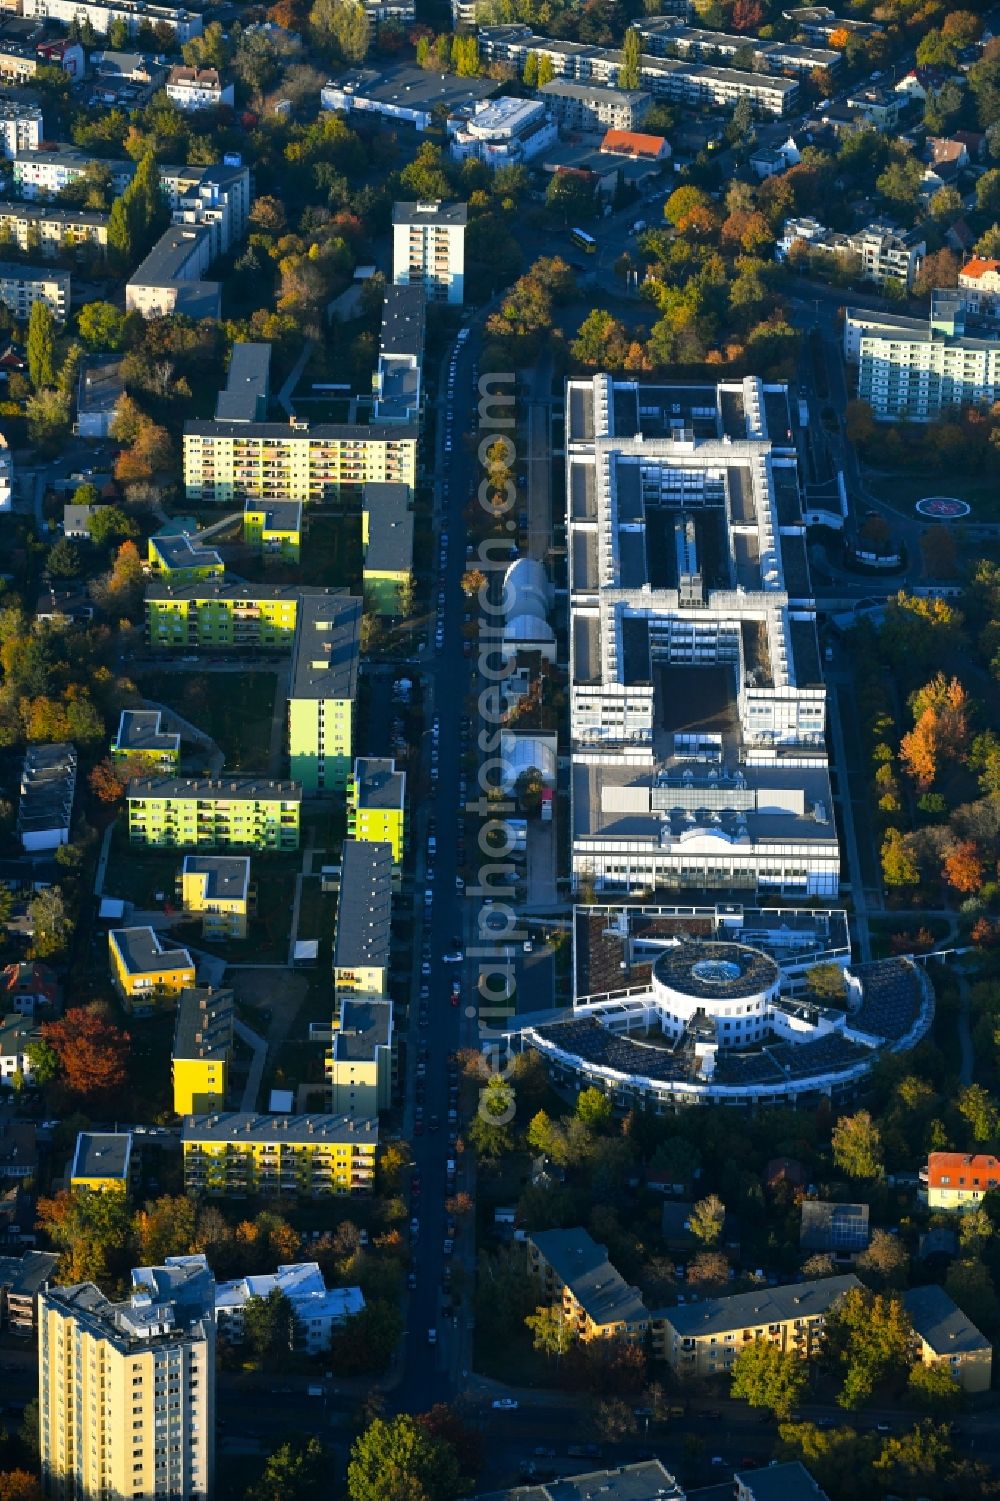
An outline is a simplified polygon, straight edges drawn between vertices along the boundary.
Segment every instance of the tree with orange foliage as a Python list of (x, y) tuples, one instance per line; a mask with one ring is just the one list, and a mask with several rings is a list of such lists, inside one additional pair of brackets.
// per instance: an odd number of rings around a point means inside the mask
[(971, 930), (970, 935), (972, 942), (981, 947), (993, 947), (1000, 939), (1000, 926), (986, 916), (981, 916), (976, 921)]
[(38, 1479), (27, 1471), (19, 1469), (0, 1472), (0, 1501), (44, 1501), (44, 1494)]
[(733, 31), (741, 33), (756, 32), (763, 20), (764, 12), (760, 0), (736, 0), (732, 12), (731, 24)]
[(98, 1101), (109, 1096), (126, 1083), (130, 1037), (109, 1021), (99, 1006), (70, 1008), (61, 1019), (42, 1024), (42, 1037), (54, 1050), (59, 1060), (62, 1080), (70, 1092), (84, 1100)]
[(974, 893), (981, 888), (984, 871), (984, 863), (979, 849), (972, 840), (961, 840), (952, 845), (945, 857), (943, 864), (943, 875), (948, 884), (961, 893), (966, 895)]
[(945, 761), (965, 761), (968, 738), (968, 698), (964, 688), (957, 678), (946, 679), (940, 671), (935, 677), (910, 696), (909, 703), (915, 721), (913, 730), (903, 736), (900, 747), (900, 759), (906, 770), (922, 790), (929, 788), (937, 775), (938, 767)]
[(851, 34), (843, 28), (837, 28), (829, 34), (827, 41), (828, 47), (837, 50), (843, 50), (847, 45)]
[(774, 240), (773, 232), (764, 215), (758, 210), (737, 210), (728, 216), (722, 226), (721, 235), (724, 242), (740, 245), (748, 254), (754, 254)]
[(108, 756), (95, 765), (89, 774), (88, 781), (91, 791), (100, 802), (112, 804), (121, 800), (131, 779), (153, 775), (157, 769), (156, 757), (139, 754), (131, 756), (126, 760), (115, 762)]

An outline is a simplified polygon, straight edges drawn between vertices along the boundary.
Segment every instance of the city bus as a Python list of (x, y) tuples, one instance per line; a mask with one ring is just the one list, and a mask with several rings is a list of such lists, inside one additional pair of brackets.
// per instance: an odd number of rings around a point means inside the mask
[(570, 232), (570, 237), (572, 242), (587, 253), (592, 253), (596, 251), (597, 243), (595, 239), (580, 228), (573, 228)]

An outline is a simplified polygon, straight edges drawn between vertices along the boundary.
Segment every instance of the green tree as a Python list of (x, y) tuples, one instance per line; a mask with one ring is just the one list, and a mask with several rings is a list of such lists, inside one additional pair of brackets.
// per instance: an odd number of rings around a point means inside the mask
[(113, 541), (137, 538), (138, 530), (135, 524), (120, 507), (113, 505), (100, 506), (91, 516), (88, 529), (90, 540), (96, 547), (102, 547)]
[(267, 1459), (262, 1476), (246, 1491), (246, 1501), (314, 1501), (329, 1489), (330, 1457), (316, 1437), (310, 1437), (303, 1446), (300, 1441), (286, 1443)]
[(122, 348), (126, 314), (109, 302), (96, 301), (84, 305), (79, 312), (77, 324), (79, 336), (90, 350), (101, 352), (117, 352)]
[(335, 1371), (346, 1376), (380, 1372), (387, 1366), (402, 1334), (402, 1320), (398, 1306), (398, 1297), (392, 1302), (369, 1296), (366, 1306), (333, 1331), (329, 1358)]
[(988, 1268), (982, 1261), (974, 1258), (966, 1258), (952, 1262), (945, 1277), (944, 1285), (947, 1292), (971, 1321), (980, 1327), (992, 1325), (997, 1319), (1000, 1309), (992, 1277)]
[(573, 1347), (576, 1340), (576, 1333), (572, 1325), (565, 1317), (560, 1307), (543, 1305), (536, 1308), (535, 1312), (526, 1316), (524, 1322), (532, 1336), (533, 1349), (559, 1360)]
[(376, 1419), (355, 1440), (351, 1448), (347, 1477), (349, 1501), (454, 1501), (463, 1486), (455, 1454), (448, 1444), (430, 1433), (410, 1415), (404, 1414), (390, 1420)]
[(32, 1081), (36, 1085), (43, 1087), (51, 1083), (59, 1074), (60, 1066), (58, 1052), (48, 1043), (40, 1039), (27, 1044), (25, 1054), (30, 1064)]
[(37, 298), (32, 304), (29, 315), (26, 349), (29, 377), (36, 391), (53, 386), (55, 381), (54, 355), (55, 345), (54, 316), (47, 303)]
[(717, 1194), (711, 1194), (694, 1205), (689, 1221), (691, 1233), (705, 1246), (715, 1246), (721, 1238), (726, 1215), (725, 1205)]
[(918, 202), (923, 178), (923, 165), (914, 157), (907, 156), (890, 162), (876, 180), (876, 189), (898, 213), (906, 214), (914, 210)]
[(825, 1330), (825, 1353), (828, 1360), (843, 1375), (843, 1384), (837, 1399), (841, 1406), (851, 1409), (861, 1407), (870, 1399), (877, 1387), (890, 1377), (909, 1367), (913, 1330), (899, 1296), (873, 1293), (864, 1288), (851, 1288), (839, 1301), (827, 1316)]
[(469, 1129), (469, 1138), (478, 1153), (485, 1158), (496, 1158), (510, 1151), (513, 1146), (513, 1135), (511, 1127), (515, 1109), (514, 1093), (510, 1085), (498, 1076), (493, 1076), (481, 1092), (477, 1113)]
[(995, 1102), (987, 1090), (977, 1082), (964, 1087), (958, 1095), (957, 1108), (968, 1124), (975, 1144), (985, 1145), (994, 1142), (1000, 1128), (1000, 1113)]
[(640, 58), (641, 52), (639, 32), (631, 26), (625, 33), (622, 46), (621, 61), (618, 72), (617, 87), (625, 92), (639, 90), (641, 78)]
[(292, 1306), (287, 1296), (278, 1288), (273, 1288), (265, 1297), (253, 1296), (248, 1299), (243, 1311), (244, 1340), (247, 1347), (260, 1367), (266, 1370), (280, 1364), (287, 1359), (293, 1341), (294, 1321)]
[(880, 853), (883, 879), (887, 887), (917, 886), (920, 879), (920, 869), (907, 836), (895, 827), (889, 827), (884, 836)]
[(196, 1202), (189, 1195), (165, 1196), (150, 1201), (134, 1216), (133, 1229), (138, 1245), (141, 1262), (145, 1265), (161, 1265), (169, 1255), (186, 1255), (192, 1251), (196, 1230)]
[(585, 1126), (592, 1130), (600, 1129), (608, 1124), (612, 1117), (612, 1104), (607, 1095), (601, 1090), (595, 1087), (588, 1087), (578, 1094), (576, 1105), (576, 1115)]
[(938, 1363), (926, 1365), (919, 1360), (911, 1369), (908, 1380), (908, 1392), (911, 1399), (919, 1406), (936, 1414), (944, 1414), (956, 1411), (962, 1403), (962, 1389), (947, 1365)]
[(843, 1003), (846, 989), (846, 981), (844, 971), (840, 965), (829, 963), (813, 966), (807, 973), (806, 979), (811, 993), (823, 1002), (839, 1005)]
[(51, 549), (46, 560), (46, 570), (53, 578), (78, 578), (83, 570), (83, 559), (80, 549), (72, 538), (60, 537)]
[(539, 62), (538, 54), (533, 51), (529, 51), (525, 59), (522, 80), (526, 87), (535, 88), (538, 82)]
[(800, 1461), (823, 1490), (842, 1500), (859, 1495), (859, 1480), (871, 1472), (871, 1465), (879, 1451), (879, 1441), (873, 1434), (860, 1432), (852, 1427), (827, 1428), (811, 1423), (783, 1423), (779, 1429), (779, 1443), (774, 1457), (782, 1461)]
[(805, 1360), (797, 1353), (784, 1351), (767, 1340), (757, 1339), (741, 1348), (732, 1366), (731, 1397), (746, 1400), (751, 1406), (769, 1409), (780, 1422), (787, 1419), (808, 1388), (808, 1372)]
[(861, 1110), (853, 1116), (840, 1117), (833, 1130), (832, 1137), (833, 1158), (838, 1168), (850, 1177), (862, 1179), (878, 1179), (883, 1175), (883, 1158), (881, 1136), (869, 1112)]
[(315, 0), (309, 15), (310, 25), (317, 40), (333, 46), (338, 56), (346, 62), (352, 64), (359, 64), (366, 56), (370, 45), (371, 35), (369, 19), (365, 8), (355, 0)]
[(985, 172), (979, 177), (976, 187), (977, 208), (982, 213), (995, 218), (1000, 214), (1000, 169), (992, 168)]
[(945, 1478), (953, 1456), (948, 1429), (925, 1420), (906, 1433), (891, 1436), (884, 1441), (880, 1455), (873, 1464), (873, 1470), (880, 1485), (886, 1487), (882, 1494), (921, 1496), (936, 1493), (936, 1482)]
[(33, 957), (41, 959), (50, 958), (63, 952), (73, 932), (74, 924), (67, 910), (63, 894), (58, 886), (51, 886), (38, 892), (29, 903), (28, 916), (32, 931), (31, 953)]
[(550, 179), (546, 192), (545, 202), (549, 209), (560, 216), (566, 225), (593, 218), (597, 210), (597, 200), (592, 182), (572, 172), (566, 171), (556, 171)]

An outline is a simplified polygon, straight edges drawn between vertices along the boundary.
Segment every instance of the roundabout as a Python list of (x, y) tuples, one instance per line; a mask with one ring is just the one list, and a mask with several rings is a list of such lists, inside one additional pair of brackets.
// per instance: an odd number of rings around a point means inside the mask
[(958, 498), (941, 496), (931, 496), (915, 502), (915, 510), (922, 516), (938, 520), (949, 521), (964, 518), (971, 514), (971, 506), (966, 502)]

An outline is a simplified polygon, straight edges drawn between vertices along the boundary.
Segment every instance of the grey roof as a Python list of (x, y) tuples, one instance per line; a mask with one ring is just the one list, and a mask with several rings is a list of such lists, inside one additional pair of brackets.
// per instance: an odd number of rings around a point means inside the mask
[(168, 935), (164, 942), (151, 926), (128, 927), (109, 931), (109, 942), (113, 944), (120, 956), (128, 973), (132, 975), (141, 975), (146, 973), (194, 968), (194, 963), (188, 950), (180, 946), (171, 947)]
[(753, 1327), (825, 1314), (849, 1291), (862, 1285), (853, 1273), (796, 1284), (761, 1288), (731, 1296), (663, 1309), (661, 1315), (678, 1335), (696, 1337), (722, 1333), (737, 1328)]
[(792, 1461), (743, 1472), (736, 1472), (735, 1478), (741, 1487), (740, 1494), (748, 1501), (828, 1501), (827, 1496), (800, 1461)]
[(157, 1303), (172, 1303), (178, 1311), (196, 1317), (215, 1308), (215, 1279), (203, 1252), (189, 1255), (168, 1257), (163, 1265), (132, 1268), (132, 1293), (147, 1291), (152, 1294)]
[(249, 889), (250, 869), (250, 856), (191, 854), (185, 856), (182, 869), (184, 875), (199, 874), (206, 876), (205, 894), (208, 899), (247, 899)]
[(408, 285), (389, 284), (385, 287), (380, 335), (380, 353), (390, 356), (408, 355), (420, 360), (423, 350), (426, 314), (426, 297), (424, 288), (420, 284)]
[(862, 1251), (869, 1244), (869, 1205), (865, 1203), (838, 1203), (815, 1199), (805, 1199), (802, 1203), (800, 1245), (802, 1249), (812, 1251)]
[(191, 987), (183, 990), (178, 1005), (172, 1054), (174, 1059), (225, 1059), (232, 1044), (234, 1014), (233, 993), (227, 989), (213, 990), (208, 987)]
[(364, 488), (364, 508), (369, 514), (368, 544), (364, 561), (365, 570), (371, 572), (402, 572), (412, 569), (413, 561), (415, 519), (409, 503), (410, 497), (409, 486), (401, 482), (388, 482), (380, 481), (367, 483)]
[(99, 227), (107, 225), (109, 216), (104, 212), (73, 207), (68, 208), (44, 202), (0, 200), (0, 221), (11, 219), (31, 223), (50, 222), (67, 226), (84, 225)]
[(358, 1119), (341, 1114), (311, 1114), (297, 1115), (236, 1112), (218, 1112), (213, 1114), (185, 1117), (181, 1129), (181, 1141), (275, 1141), (304, 1143), (322, 1141), (344, 1144), (352, 1142), (378, 1144), (378, 1123), (376, 1119)]
[(419, 435), (417, 425), (392, 423), (292, 425), (279, 422), (242, 423), (230, 421), (191, 420), (184, 423), (184, 435), (211, 438), (254, 439), (285, 439), (292, 441), (363, 443), (367, 441), (380, 441), (398, 443), (409, 440), (416, 442)]
[(670, 1498), (683, 1501), (683, 1493), (676, 1480), (658, 1458), (624, 1465), (610, 1471), (601, 1470), (563, 1477), (541, 1485), (520, 1487), (479, 1496), (475, 1501), (588, 1501), (599, 1496), (606, 1501), (666, 1501)]
[(189, 582), (151, 581), (145, 588), (145, 600), (175, 599), (200, 600), (239, 600), (297, 601), (310, 593), (316, 592), (326, 594), (326, 590), (311, 590), (289, 584), (260, 583), (228, 578), (210, 578)]
[(335, 969), (353, 970), (358, 968), (387, 967), (389, 962), (393, 864), (392, 849), (390, 843), (345, 839), (342, 846), (341, 875), (334, 934), (333, 963)]
[[(119, 356), (91, 356), (83, 362), (77, 389), (78, 410), (88, 412), (113, 412), (124, 393), (124, 382), (121, 376), (121, 360)], [(81, 222), (71, 218), (66, 222)]]
[(591, 1319), (600, 1326), (610, 1323), (642, 1323), (648, 1321), (649, 1315), (638, 1289), (629, 1286), (609, 1260), (606, 1248), (597, 1244), (582, 1227), (533, 1232), (529, 1239)]
[(66, 503), (63, 509), (63, 530), (68, 536), (75, 533), (86, 532), (89, 536), (89, 526), (92, 516), (99, 511), (107, 508), (102, 506), (71, 503)]
[(116, 750), (155, 753), (168, 750), (180, 750), (180, 734), (167, 732), (161, 729), (161, 710), (123, 710), (114, 744)]
[(915, 1331), (934, 1353), (943, 1357), (989, 1351), (992, 1347), (989, 1341), (958, 1307), (943, 1287), (934, 1284), (909, 1289), (903, 1296), (903, 1302)]
[(538, 92), (543, 97), (563, 97), (582, 100), (595, 99), (609, 102), (613, 100), (638, 106), (651, 97), (647, 90), (622, 90), (597, 80), (590, 80), (579, 82), (568, 79), (559, 78), (542, 85)]
[(152, 286), (162, 286), (181, 278), (181, 273), (191, 254), (195, 243), (213, 239), (214, 231), (208, 224), (170, 224), (151, 249), (146, 257), (129, 278), (129, 285)]
[(71, 1317), (85, 1330), (97, 1338), (110, 1341), (115, 1348), (127, 1355), (155, 1346), (181, 1345), (204, 1338), (211, 1318), (212, 1304), (193, 1310), (171, 1299), (151, 1303), (149, 1289), (136, 1289), (131, 1300), (114, 1304), (92, 1283), (81, 1283), (74, 1286), (51, 1288), (42, 1295), (45, 1307)]
[(8, 280), (30, 282), (53, 282), (59, 284), (65, 296), (69, 296), (70, 278), (69, 273), (46, 267), (7, 261), (0, 261), (0, 280)]
[(460, 201), (429, 200), (416, 202), (400, 201), (393, 203), (392, 221), (394, 225), (420, 225), (454, 227), (466, 225), (468, 216), (468, 203)]
[(218, 396), (216, 408), (216, 420), (255, 422), (265, 419), (269, 392), (269, 374), (271, 346), (265, 343), (249, 342), (236, 342), (233, 346), (226, 387)]
[(58, 1253), (28, 1250), (21, 1257), (7, 1256), (0, 1257), (0, 1286), (6, 1287), (9, 1294), (15, 1296), (33, 1296), (42, 1291), (52, 1278), (60, 1258)]
[(49, 745), (33, 745), (26, 751), (21, 779), (18, 824), (18, 833), (68, 827), (76, 785), (77, 759), (75, 747), (68, 743), (54, 743)]
[(302, 500), (263, 501), (246, 498), (244, 512), (263, 512), (265, 517), (265, 529), (282, 531), (301, 530), (303, 506)]
[(374, 757), (357, 757), (354, 762), (353, 775), (358, 791), (358, 807), (366, 809), (403, 809), (405, 792), (405, 773), (396, 769), (394, 759)]
[(166, 775), (131, 779), (127, 793), (129, 800), (154, 799), (210, 800), (223, 802), (240, 801), (269, 801), (300, 802), (302, 797), (301, 784), (297, 782), (249, 776), (227, 776), (220, 779), (174, 777)]
[(333, 1033), (333, 1057), (337, 1062), (354, 1060), (370, 1062), (378, 1049), (390, 1046), (392, 1036), (393, 1008), (391, 1000), (345, 997), (341, 1003), (340, 1025)]
[(332, 590), (325, 594), (309, 594), (300, 598), (293, 649), (289, 699), (355, 700), (357, 685), (363, 600), (343, 590)]
[(129, 1171), (132, 1146), (132, 1132), (79, 1132), (71, 1170), (71, 1178), (83, 1177), (127, 1179)]
[(457, 77), (435, 69), (422, 69), (411, 63), (401, 63), (380, 71), (373, 68), (352, 69), (331, 80), (327, 87), (341, 91), (351, 98), (369, 100), (389, 107), (428, 112), (438, 103), (452, 110), (471, 106), (494, 93), (498, 86), (494, 80)]
[(221, 555), (215, 550), (200, 543), (196, 537), (192, 538), (185, 534), (165, 534), (161, 532), (151, 537), (150, 541), (168, 569), (178, 569), (188, 567), (223, 567)]

